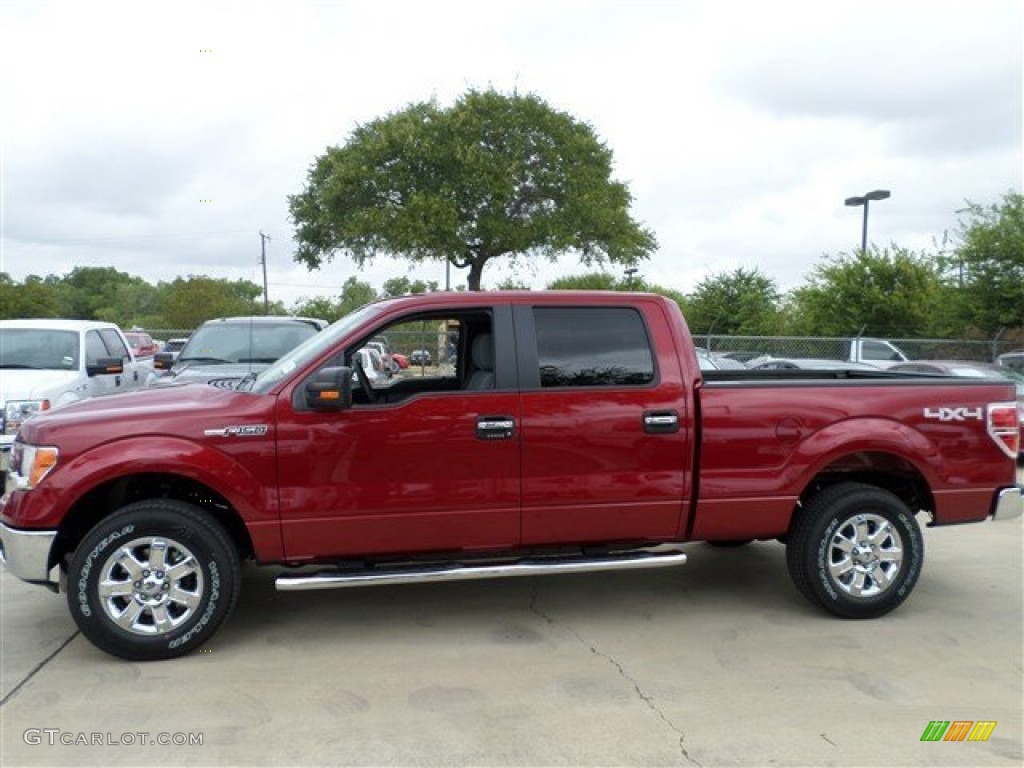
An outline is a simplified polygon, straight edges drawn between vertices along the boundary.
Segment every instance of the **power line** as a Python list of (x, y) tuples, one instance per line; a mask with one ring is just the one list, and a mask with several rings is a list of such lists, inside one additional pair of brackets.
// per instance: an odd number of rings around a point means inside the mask
[(26, 239), (22, 239), (23, 242), (34, 242), (41, 245), (53, 243), (84, 244), (95, 242), (122, 241), (140, 241), (174, 239), (183, 239), (199, 237), (212, 237), (243, 234), (251, 230), (228, 230), (226, 231), (202, 232), (144, 235), (116, 235), (58, 238), (47, 238), (43, 241), (33, 241)]

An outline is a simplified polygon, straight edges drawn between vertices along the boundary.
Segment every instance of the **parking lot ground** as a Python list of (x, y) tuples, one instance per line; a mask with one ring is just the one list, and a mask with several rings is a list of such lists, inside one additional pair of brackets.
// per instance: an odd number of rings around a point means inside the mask
[[(2, 575), (2, 765), (220, 765), (729, 766), (1021, 766), (1024, 699), (1023, 521), (926, 530), (926, 565), (916, 591), (902, 608), (877, 621), (843, 621), (820, 613), (799, 596), (787, 578), (783, 546), (767, 542), (729, 550), (690, 544), (688, 565), (664, 570), (296, 593), (274, 592), (272, 569), (246, 568), (241, 602), (234, 616), (202, 651), (178, 660), (144, 664), (123, 662), (99, 652), (75, 631), (63, 598)], [(996, 721), (987, 742), (921, 742), (922, 733), (934, 721)], [(160, 734), (201, 734), (202, 745), (153, 745)], [(93, 740), (95, 733), (104, 744), (65, 746), (60, 741)]]

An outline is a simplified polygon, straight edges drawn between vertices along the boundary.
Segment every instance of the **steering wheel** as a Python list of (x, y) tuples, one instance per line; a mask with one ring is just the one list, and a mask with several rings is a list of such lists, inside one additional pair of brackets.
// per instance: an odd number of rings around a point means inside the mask
[(371, 386), (369, 379), (363, 367), (362, 355), (355, 355), (354, 368), (359, 384), (366, 396), (370, 404), (377, 403), (380, 399), (379, 393)]

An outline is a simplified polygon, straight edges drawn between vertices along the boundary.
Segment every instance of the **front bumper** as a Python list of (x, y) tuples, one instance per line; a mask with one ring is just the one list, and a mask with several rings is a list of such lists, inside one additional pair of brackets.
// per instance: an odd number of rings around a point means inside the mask
[(58, 567), (48, 568), (50, 555), (57, 532), (49, 530), (19, 530), (0, 523), (0, 561), (10, 573), (22, 580), (29, 582), (54, 586), (58, 584)]

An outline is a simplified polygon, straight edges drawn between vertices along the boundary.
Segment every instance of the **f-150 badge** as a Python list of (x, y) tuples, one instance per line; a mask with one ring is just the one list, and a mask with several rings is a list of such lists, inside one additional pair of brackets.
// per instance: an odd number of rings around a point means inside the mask
[(217, 436), (226, 437), (237, 436), (244, 437), (265, 435), (268, 430), (267, 425), (238, 425), (204, 430), (204, 436)]
[(971, 419), (980, 420), (984, 420), (984, 413), (982, 408), (954, 407), (942, 407), (938, 408), (924, 408), (924, 417), (928, 419), (935, 419), (943, 422), (960, 421), (965, 421)]

